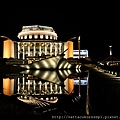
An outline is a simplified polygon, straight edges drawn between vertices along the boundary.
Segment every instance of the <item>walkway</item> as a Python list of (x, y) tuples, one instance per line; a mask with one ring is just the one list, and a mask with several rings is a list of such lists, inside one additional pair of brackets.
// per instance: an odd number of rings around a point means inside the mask
[(109, 73), (105, 73), (103, 70), (99, 70), (96, 68), (94, 68), (90, 70), (89, 83), (89, 101), (91, 113), (89, 114), (96, 115), (120, 115), (120, 77), (116, 77), (116, 75), (113, 75)]

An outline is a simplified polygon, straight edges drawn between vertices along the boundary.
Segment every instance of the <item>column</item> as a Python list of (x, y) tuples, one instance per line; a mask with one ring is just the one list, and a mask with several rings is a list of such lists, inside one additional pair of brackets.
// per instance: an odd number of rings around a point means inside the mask
[(42, 88), (41, 85), (42, 87), (42, 82), (40, 80), (39, 84), (39, 88), (40, 94), (42, 92)]
[(62, 50), (62, 43), (59, 43), (59, 54), (61, 54)]
[(20, 42), (18, 42), (18, 59), (20, 59)]
[(36, 50), (36, 43), (34, 43), (33, 54), (33, 56), (35, 56)]
[(47, 91), (47, 82), (45, 82), (45, 94)]
[(28, 80), (28, 94), (30, 94), (30, 80)]
[(53, 47), (52, 43), (50, 43), (50, 56), (52, 56), (52, 47)]
[(20, 92), (20, 79), (19, 77), (17, 82), (18, 82), (17, 86), (18, 84), (18, 90), (17, 88), (18, 95)]
[(34, 95), (35, 93), (36, 95), (36, 84), (34, 79), (33, 84)]
[(62, 94), (62, 89), (60, 85), (59, 88), (59, 93)]
[(52, 95), (53, 89), (53, 83), (50, 83), (50, 92)]
[(25, 87), (25, 77), (23, 76), (22, 80), (23, 88), (23, 92), (25, 89), (24, 90)]
[(30, 41), (28, 44), (28, 56), (30, 56)]
[(55, 43), (55, 56), (57, 56), (57, 43)]
[(58, 93), (57, 88), (58, 90), (58, 85), (56, 83), (55, 86), (55, 93)]
[(39, 43), (39, 56), (41, 56), (41, 43)]
[(23, 61), (25, 58), (25, 52), (24, 43), (22, 44), (23, 48)]
[(45, 45), (44, 44), (45, 47), (45, 55), (47, 55), (47, 49), (46, 42), (44, 43)]

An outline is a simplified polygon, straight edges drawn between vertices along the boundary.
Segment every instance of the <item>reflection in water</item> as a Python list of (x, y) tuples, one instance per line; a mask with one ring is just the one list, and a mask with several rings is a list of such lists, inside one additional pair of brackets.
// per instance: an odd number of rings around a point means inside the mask
[(14, 92), (14, 79), (7, 78), (3, 78), (3, 93), (6, 95), (11, 96)]
[[(81, 96), (81, 92), (80, 89), (81, 85), (88, 86), (88, 81), (89, 74), (88, 71), (82, 73), (80, 70), (79, 72), (68, 70), (49, 71), (35, 70), (25, 70), (27, 71), (23, 71), (17, 75), (13, 75), (9, 74), (6, 78), (3, 78), (3, 94), (7, 95), (8, 96), (17, 95), (17, 99), (25, 103), (36, 106), (34, 107), (37, 108), (45, 108), (47, 105), (47, 108), (53, 104), (58, 102), (59, 100), (60, 95), (66, 94), (67, 95), (74, 95), (74, 97), (72, 99), (73, 103), (74, 102), (79, 100)], [(88, 91), (88, 87), (87, 88), (87, 94), (86, 109), (86, 113), (89, 114), (88, 104), (89, 98)], [(78, 92), (76, 95), (75, 88), (77, 85), (78, 87)]]
[(45, 70), (25, 70), (27, 71), (23, 71), (20, 73), (28, 75), (28, 77), (33, 77), (37, 79), (51, 82), (56, 84), (60, 84), (58, 85), (62, 84), (65, 79), (71, 74), (73, 73), (69, 70), (65, 71), (67, 70), (60, 71), (62, 70), (55, 71), (53, 70), (49, 71), (51, 70), (46, 71), (48, 70), (43, 71)]

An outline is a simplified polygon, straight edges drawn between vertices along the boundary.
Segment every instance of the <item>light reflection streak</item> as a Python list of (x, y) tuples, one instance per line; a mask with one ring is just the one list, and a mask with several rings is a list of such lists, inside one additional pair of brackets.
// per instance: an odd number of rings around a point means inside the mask
[[(25, 70), (27, 71), (23, 71), (19, 74), (22, 74), (23, 78), (22, 77), (16, 80), (19, 80), (16, 82), (18, 87), (16, 91), (17, 94), (22, 94), (21, 89), (23, 89), (25, 93), (23, 94), (35, 95), (39, 95), (56, 94), (61, 94), (65, 93), (62, 91), (64, 90), (61, 85), (62, 82), (64, 85), (64, 80), (65, 82), (66, 78), (70, 80), (67, 80), (66, 85), (67, 88), (65, 89), (67, 90), (69, 94), (74, 93), (74, 85), (75, 85), (74, 81), (74, 77), (70, 77), (69, 79), (69, 75), (74, 74), (75, 70), (74, 71), (69, 70), (49, 71), (36, 70), (30, 71), (32, 70)], [(88, 82), (85, 83), (88, 83), (83, 85), (87, 85), (86, 102), (86, 114), (89, 115), (89, 96), (88, 92), (89, 90), (89, 86)], [(81, 73), (80, 72), (76, 74), (80, 76), (78, 77), (79, 83), (79, 95), (77, 92), (77, 96), (80, 97), (81, 97), (80, 90), (81, 85), (81, 80), (87, 81), (89, 76), (88, 74), (87, 78), (85, 75), (85, 78), (81, 79)], [(26, 79), (28, 78), (27, 74), (28, 74), (30, 79)], [(40, 79), (38, 79), (36, 81), (36, 77)], [(60, 80), (63, 79), (62, 81)], [(14, 92), (13, 95), (15, 92), (14, 90)], [(24, 84), (25, 83), (27, 84)], [(44, 86), (45, 85), (47, 86)]]

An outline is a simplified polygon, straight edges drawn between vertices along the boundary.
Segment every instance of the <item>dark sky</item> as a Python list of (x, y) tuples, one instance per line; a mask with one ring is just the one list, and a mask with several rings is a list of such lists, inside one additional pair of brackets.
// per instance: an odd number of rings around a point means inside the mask
[[(103, 6), (89, 7), (88, 9), (88, 7), (81, 9), (78, 8), (74, 9), (73, 8), (69, 9), (64, 9), (47, 8), (39, 7), (39, 9), (34, 9), (31, 10), (27, 8), (25, 9), (21, 8), (19, 11), (15, 11), (15, 10), (11, 12), (7, 11), (8, 12), (4, 13), (1, 12), (0, 23), (0, 36), (6, 36), (13, 40), (18, 40), (17, 36), (20, 31), (22, 30), (22, 26), (27, 25), (39, 25), (50, 26), (54, 29), (58, 36), (58, 40), (62, 40), (65, 41), (73, 37), (76, 37), (81, 36), (81, 49), (88, 49), (89, 55), (90, 58), (94, 60), (102, 60), (108, 57), (109, 55), (109, 45), (112, 45), (113, 55), (115, 57), (119, 59), (120, 57), (120, 45), (119, 41), (120, 31), (120, 19), (119, 14), (120, 16), (120, 11), (119, 6), (118, 8), (116, 3), (113, 7), (112, 3), (109, 5), (107, 4)], [(0, 57), (2, 56), (2, 39), (0, 39), (0, 46), (1, 50)], [(77, 49), (77, 38), (74, 43), (75, 45), (74, 49)]]

